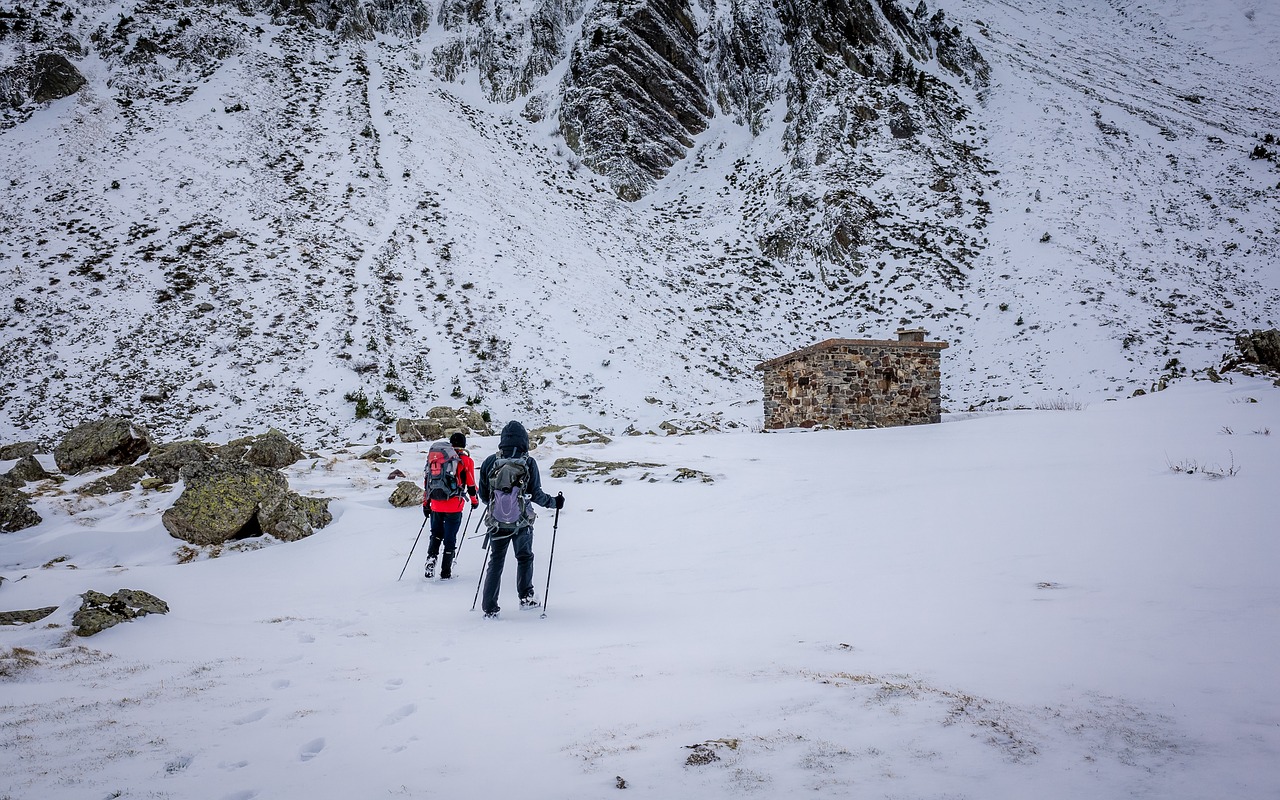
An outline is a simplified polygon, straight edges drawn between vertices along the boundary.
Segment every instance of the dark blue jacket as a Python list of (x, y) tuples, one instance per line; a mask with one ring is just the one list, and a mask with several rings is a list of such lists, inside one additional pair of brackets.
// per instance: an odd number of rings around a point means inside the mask
[(526, 456), (528, 475), (526, 492), (535, 504), (548, 508), (554, 508), (555, 498), (544, 491), (541, 486), (538, 465), (534, 458), (528, 455), (529, 436), (521, 423), (513, 420), (507, 423), (501, 431), (498, 452), (487, 457), (478, 471), (479, 484), (478, 491), (480, 500), (488, 506), (492, 495), (490, 476), (494, 466), (499, 457), (514, 457), (522, 455)]

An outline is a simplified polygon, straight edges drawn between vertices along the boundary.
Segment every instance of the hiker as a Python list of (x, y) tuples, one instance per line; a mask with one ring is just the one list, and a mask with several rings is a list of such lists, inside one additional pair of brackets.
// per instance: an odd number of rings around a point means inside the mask
[[(460, 432), (454, 432), (445, 446), (454, 450), (453, 458), (446, 452), (436, 453), (442, 443), (433, 444), (429, 457), (423, 505), (424, 515), (430, 520), (431, 534), (424, 573), (425, 578), (430, 579), (435, 576), (438, 556), (443, 543), (443, 559), (440, 564), (440, 580), (446, 580), (452, 577), (451, 569), (465, 502), (463, 491), (468, 495), (473, 510), (479, 503), (475, 478), (475, 466), (472, 458), (466, 449), (466, 436)], [(440, 462), (445, 474), (433, 480), (431, 463), (434, 458)]]
[(509, 421), (501, 432), (498, 452), (487, 457), (480, 468), (479, 497), (486, 505), (486, 518), (490, 552), (482, 604), (486, 618), (495, 618), (499, 612), (498, 595), (508, 546), (513, 543), (517, 564), (516, 588), (521, 608), (534, 608), (540, 605), (533, 586), (532, 522), (536, 516), (530, 506), (531, 502), (549, 509), (563, 508), (564, 496), (553, 497), (542, 490), (537, 462), (528, 454), (529, 438), (524, 427), (518, 421)]

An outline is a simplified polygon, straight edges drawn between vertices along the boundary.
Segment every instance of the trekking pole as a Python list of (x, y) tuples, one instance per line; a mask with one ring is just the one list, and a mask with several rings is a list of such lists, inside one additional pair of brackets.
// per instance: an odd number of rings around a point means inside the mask
[(563, 494), (558, 492), (557, 497), (558, 501), (553, 523), (553, 535), (551, 549), (548, 562), (548, 570), (546, 584), (544, 590), (542, 612), (539, 618), (546, 619), (546, 610), (549, 600), (549, 588), (554, 558), (554, 551), (559, 512), (563, 502)]
[(471, 610), (474, 611), (477, 603), (480, 590), (487, 569), (488, 555), (491, 537), (486, 536), (485, 543), (484, 557), (481, 569)]
[(461, 547), (466, 537), (466, 533), (468, 529), (472, 511), (475, 509), (472, 506), (468, 511), (467, 517), (464, 523), (461, 527), (461, 533), (456, 544), (455, 551), (453, 558), (453, 563), (457, 563), (459, 559)]
[(413, 552), (430, 517), (426, 517), (416, 537), (412, 547), (400, 574), (396, 581), (401, 580), (405, 571), (406, 571), (408, 564), (411, 560)]

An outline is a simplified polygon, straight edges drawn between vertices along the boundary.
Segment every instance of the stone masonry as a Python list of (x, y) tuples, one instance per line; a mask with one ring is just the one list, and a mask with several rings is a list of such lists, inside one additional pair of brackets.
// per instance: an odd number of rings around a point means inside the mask
[(755, 368), (763, 373), (765, 429), (824, 426), (846, 429), (934, 423), (940, 422), (940, 371), (941, 351), (949, 346), (946, 342), (925, 342), (926, 333), (923, 329), (898, 330), (898, 340), (831, 339), (761, 363)]

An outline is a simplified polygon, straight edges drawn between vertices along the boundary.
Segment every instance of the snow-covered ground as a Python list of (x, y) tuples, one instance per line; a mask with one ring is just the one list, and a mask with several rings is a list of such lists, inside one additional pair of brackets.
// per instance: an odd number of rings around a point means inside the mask
[[(1166, 392), (1081, 408), (953, 417), (941, 425), (879, 430), (620, 438), (609, 445), (545, 445), (534, 452), (546, 472), (557, 456), (655, 464), (614, 473), (622, 483), (545, 479), (568, 500), (559, 518), (546, 616), (517, 609), (509, 564), (498, 621), (471, 610), (483, 545), (467, 539), (453, 582), (422, 580), (423, 542), (398, 582), (422, 516), (387, 505), (393, 465), (416, 473), (423, 457), (410, 446), (399, 464), (375, 467), (349, 453), (328, 453), (287, 470), (293, 489), (334, 497), (335, 522), (308, 539), (178, 564), (158, 513), (175, 495), (150, 493), (89, 499), (46, 487), (37, 501), (43, 524), (0, 539), (0, 610), (61, 606), (48, 621), (0, 630), (0, 798), (569, 797), (633, 797), (794, 796), (928, 798), (1274, 798), (1280, 783), (1280, 585), (1275, 580), (1280, 512), (1280, 390), (1258, 379), (1178, 383)], [(146, 589), (172, 608), (84, 640), (66, 636), (80, 592)], [(544, 594), (553, 538), (552, 516), (537, 521), (537, 588)], [(673, 481), (681, 466), (711, 478)]]

